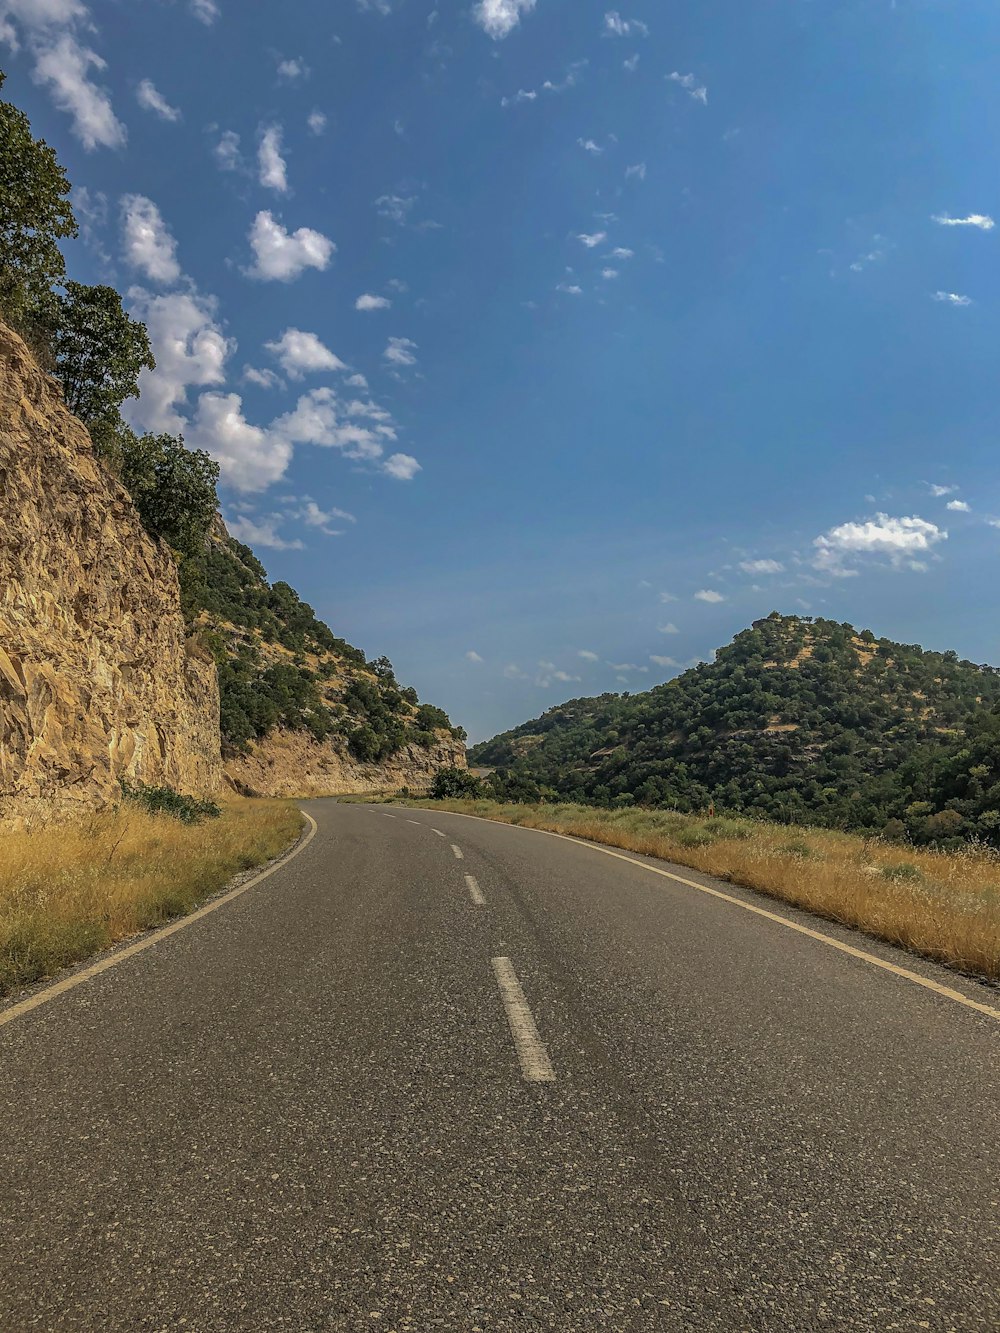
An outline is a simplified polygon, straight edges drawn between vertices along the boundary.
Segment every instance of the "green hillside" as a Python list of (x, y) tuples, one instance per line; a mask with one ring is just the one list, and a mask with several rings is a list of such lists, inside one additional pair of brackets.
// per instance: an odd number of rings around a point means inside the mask
[(432, 705), (419, 703), (416, 690), (398, 685), (391, 663), (384, 656), (369, 663), (364, 653), (334, 634), (286, 582), (268, 583), (265, 570), (250, 548), (232, 538), (217, 518), (200, 551), (181, 560), (179, 568), (185, 616), (218, 662), (223, 740), (236, 749), (264, 736), (275, 726), (308, 730), (318, 741), (339, 734), (354, 757), (365, 762), (382, 760), (408, 744), (435, 745), (442, 730), (464, 739), (461, 728), (452, 728), (446, 713)]
[(648, 692), (573, 700), (470, 750), (470, 764), (513, 768), (567, 798), (605, 806), (635, 804), (692, 811), (714, 804), (779, 820), (907, 834), (920, 842), (978, 835), (996, 841), (1000, 810), (1000, 671), (912, 645), (899, 644), (830, 620), (773, 614), (739, 634), (715, 658)]

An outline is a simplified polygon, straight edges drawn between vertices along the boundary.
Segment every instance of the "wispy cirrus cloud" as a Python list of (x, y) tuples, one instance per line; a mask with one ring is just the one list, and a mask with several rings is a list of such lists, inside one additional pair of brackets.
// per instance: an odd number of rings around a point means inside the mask
[(700, 83), (693, 73), (682, 74), (676, 70), (666, 76), (667, 80), (675, 83), (685, 90), (692, 99), (706, 106), (708, 99), (708, 88)]
[(932, 215), (932, 221), (939, 225), (947, 227), (970, 227), (984, 231), (991, 231), (996, 226), (992, 217), (982, 214), (971, 214), (964, 217), (953, 217), (947, 214)]
[(142, 79), (136, 89), (136, 99), (142, 108), (155, 114), (165, 121), (175, 122), (181, 119), (181, 113), (179, 109), (172, 106), (161, 94), (150, 79)]
[(932, 298), (935, 302), (947, 304), (954, 307), (968, 307), (973, 303), (972, 298), (966, 295), (939, 290), (932, 294)]

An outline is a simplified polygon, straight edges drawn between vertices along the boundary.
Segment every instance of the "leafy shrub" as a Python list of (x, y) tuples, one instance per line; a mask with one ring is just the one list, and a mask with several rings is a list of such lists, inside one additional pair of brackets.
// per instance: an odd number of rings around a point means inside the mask
[(221, 814), (221, 806), (210, 800), (202, 799), (180, 793), (168, 786), (152, 786), (122, 778), (120, 784), (123, 798), (151, 814), (167, 814), (186, 824), (195, 824), (206, 818), (218, 818)]
[(483, 785), (479, 778), (466, 770), (454, 768), (445, 768), (437, 771), (431, 789), (431, 796), (435, 799), (457, 799), (476, 798), (483, 794)]

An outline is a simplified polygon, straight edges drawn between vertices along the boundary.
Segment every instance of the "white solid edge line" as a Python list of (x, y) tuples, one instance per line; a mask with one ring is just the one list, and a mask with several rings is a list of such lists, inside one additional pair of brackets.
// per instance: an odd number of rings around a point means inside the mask
[(493, 970), (499, 987), (512, 1037), (524, 1079), (531, 1082), (555, 1082), (555, 1074), (545, 1046), (541, 1040), (528, 1003), (510, 960), (504, 956), (491, 959)]
[(471, 898), (473, 903), (478, 906), (485, 906), (485, 898), (475, 877), (469, 874), (465, 874), (465, 881)]
[(310, 826), (305, 836), (300, 838), (292, 849), (272, 865), (246, 882), (214, 899), (188, 915), (154, 931), (135, 943), (38, 992), (26, 999), (0, 1011), (0, 1027), (52, 1000), (152, 947), (168, 937), (186, 928), (233, 901), (283, 868), (309, 845), (317, 831), (316, 821), (307, 812), (301, 811)]
[[(496, 826), (536, 833), (570, 842), (574, 845), (624, 861), (633, 866), (696, 890), (778, 924), (873, 966), (893, 974), (996, 1021), (1000, 1021), (1000, 1009), (985, 1005), (951, 988), (803, 925), (717, 889), (696, 882), (611, 849), (580, 838), (551, 831), (506, 823), (460, 812), (439, 812)], [(806, 907), (797, 910), (808, 912)]]
[(464, 859), (464, 854), (461, 848), (455, 844), (451, 844), (453, 853), (456, 859), (460, 860)]

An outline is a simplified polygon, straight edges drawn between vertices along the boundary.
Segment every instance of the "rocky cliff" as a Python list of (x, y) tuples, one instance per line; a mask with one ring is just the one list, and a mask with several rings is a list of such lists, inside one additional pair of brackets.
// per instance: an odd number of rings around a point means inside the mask
[(435, 775), (442, 767), (466, 767), (465, 745), (459, 740), (442, 734), (432, 748), (411, 744), (375, 764), (358, 761), (345, 748), (329, 741), (316, 742), (308, 732), (274, 729), (260, 742), (251, 743), (245, 751), (228, 756), (225, 763), (226, 776), (236, 790), (244, 794), (292, 797), (394, 793), (405, 787), (416, 793), (428, 791)]
[(95, 805), (116, 794), (121, 776), (198, 793), (212, 792), (221, 780), (217, 669), (208, 654), (186, 634), (174, 558), (145, 533), (127, 492), (97, 464), (87, 430), (66, 410), (56, 383), (39, 369), (21, 338), (0, 323), (0, 818), (58, 814)]

